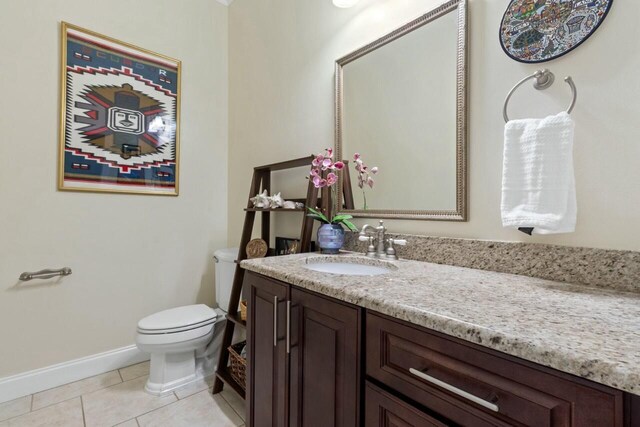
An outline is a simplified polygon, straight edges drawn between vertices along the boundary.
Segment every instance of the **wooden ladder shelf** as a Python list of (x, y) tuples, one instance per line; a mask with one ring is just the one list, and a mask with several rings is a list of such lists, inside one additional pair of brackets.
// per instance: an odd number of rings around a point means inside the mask
[[(260, 211), (262, 216), (261, 227), (261, 237), (265, 242), (270, 243), (270, 213), (275, 212), (305, 212), (306, 208), (298, 209), (255, 209), (249, 199), (262, 191), (267, 190), (271, 195), (271, 172), (304, 167), (310, 168), (314, 155), (303, 158), (257, 167), (254, 170), (245, 212), (245, 217), (233, 282), (222, 346), (217, 367), (215, 383), (213, 389), (213, 394), (221, 392), (225, 384), (234, 389), (241, 397), (245, 399), (245, 387), (234, 380), (230, 374), (228, 365), (229, 355), (228, 347), (231, 345), (236, 325), (246, 329), (246, 322), (242, 320), (237, 310), (243, 288), (244, 270), (240, 266), (241, 261), (247, 259), (246, 247), (252, 237), (256, 213)], [(304, 213), (302, 223), (300, 237), (300, 252), (309, 252), (311, 247), (311, 237), (313, 226), (313, 220)], [(304, 202), (306, 206), (318, 206), (319, 202), (318, 195), (319, 191), (309, 179), (306, 199), (297, 201)], [(323, 210), (328, 207), (328, 199), (323, 197)]]

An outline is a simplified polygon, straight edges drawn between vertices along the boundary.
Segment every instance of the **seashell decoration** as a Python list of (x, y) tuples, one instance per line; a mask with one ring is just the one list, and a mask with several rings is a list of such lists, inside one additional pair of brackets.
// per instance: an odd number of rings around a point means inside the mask
[(280, 208), (284, 206), (284, 200), (281, 196), (281, 193), (277, 193), (270, 198), (270, 202), (271, 208)]
[(280, 192), (270, 197), (267, 190), (265, 190), (261, 193), (259, 193), (254, 197), (250, 198), (250, 200), (253, 204), (254, 208), (259, 209), (274, 209), (278, 208), (291, 209), (304, 209), (304, 204), (299, 202), (285, 201), (282, 197)]
[(269, 198), (267, 190), (265, 190), (261, 193), (259, 193), (254, 197), (249, 199), (254, 204), (254, 208), (265, 209), (270, 207), (271, 205), (270, 198)]
[(283, 208), (286, 209), (296, 209), (296, 203), (292, 201), (285, 201), (283, 205)]

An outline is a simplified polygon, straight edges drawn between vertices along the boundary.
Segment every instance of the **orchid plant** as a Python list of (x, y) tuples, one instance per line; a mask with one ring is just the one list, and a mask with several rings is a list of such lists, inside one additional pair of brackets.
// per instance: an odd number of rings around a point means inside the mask
[[(340, 161), (334, 162), (333, 155), (333, 149), (327, 148), (324, 154), (320, 154), (316, 156), (311, 165), (310, 178), (317, 189), (328, 187), (335, 192), (335, 185), (338, 181), (338, 177), (337, 172), (343, 170), (345, 166), (344, 162)], [(325, 224), (343, 224), (351, 231), (358, 231), (357, 227), (350, 221), (353, 217), (350, 215), (336, 215), (330, 218), (321, 212), (308, 206), (309, 213), (308, 216)], [(324, 176), (326, 172), (326, 179)]]
[(375, 181), (372, 176), (377, 174), (380, 168), (376, 167), (369, 168), (363, 161), (359, 153), (355, 153), (354, 156), (355, 168), (357, 172), (358, 178), (358, 186), (362, 191), (363, 195), (364, 209), (368, 209), (366, 196), (366, 192), (365, 190), (367, 186), (372, 189), (373, 189)]

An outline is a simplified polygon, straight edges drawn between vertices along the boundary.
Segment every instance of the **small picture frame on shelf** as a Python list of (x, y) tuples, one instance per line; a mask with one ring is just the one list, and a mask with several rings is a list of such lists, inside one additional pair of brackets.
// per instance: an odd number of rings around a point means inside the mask
[[(276, 237), (275, 242), (275, 251), (277, 256), (284, 255), (288, 255), (295, 254), (300, 252), (300, 239), (279, 237)], [(315, 252), (315, 243), (313, 240), (311, 243), (311, 252)]]

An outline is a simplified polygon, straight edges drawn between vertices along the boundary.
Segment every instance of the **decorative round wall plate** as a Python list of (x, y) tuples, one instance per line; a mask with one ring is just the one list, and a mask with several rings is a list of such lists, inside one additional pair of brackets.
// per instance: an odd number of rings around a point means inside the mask
[(501, 45), (506, 54), (517, 61), (528, 63), (536, 63), (548, 61), (566, 54), (584, 42), (599, 26), (605, 18), (614, 0), (511, 0), (503, 18), (500, 30), (500, 39)]

